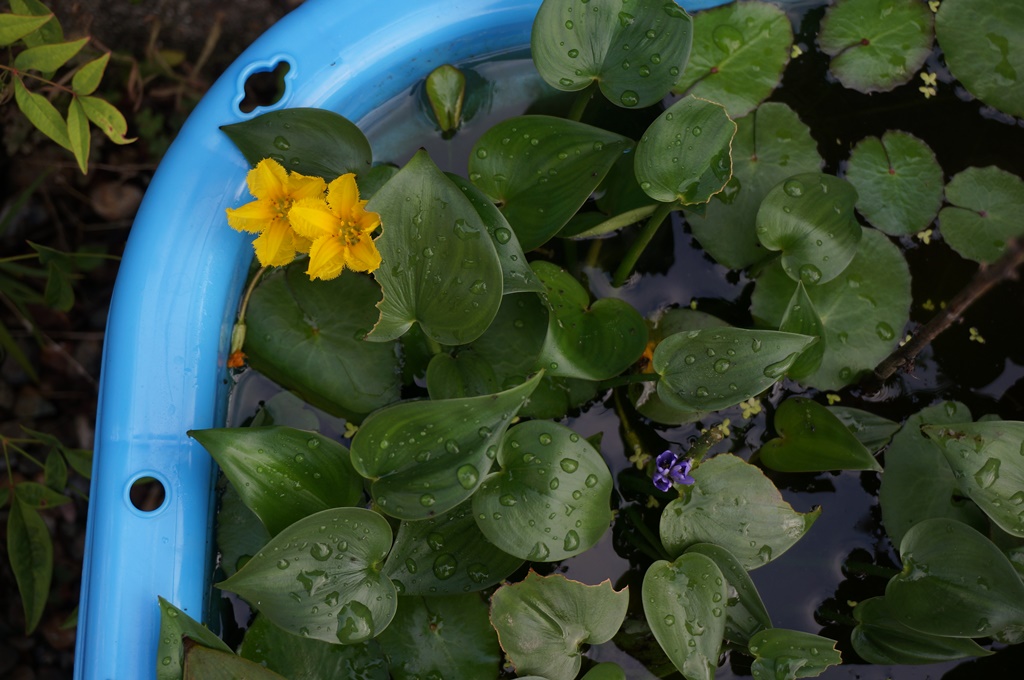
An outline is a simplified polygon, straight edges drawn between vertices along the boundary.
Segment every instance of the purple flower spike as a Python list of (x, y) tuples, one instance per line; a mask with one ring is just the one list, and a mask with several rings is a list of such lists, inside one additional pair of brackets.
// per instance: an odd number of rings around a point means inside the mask
[(689, 474), (691, 467), (691, 462), (675, 455), (670, 450), (666, 450), (656, 458), (656, 469), (653, 476), (653, 482), (656, 488), (664, 492), (668, 491), (674, 484), (692, 485), (695, 481)]

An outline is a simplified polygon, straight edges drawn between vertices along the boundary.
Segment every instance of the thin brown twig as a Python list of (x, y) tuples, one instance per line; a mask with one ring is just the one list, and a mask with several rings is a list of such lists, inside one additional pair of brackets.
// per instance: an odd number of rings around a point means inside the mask
[(915, 357), (937, 337), (950, 326), (959, 320), (967, 309), (994, 286), (1005, 279), (1016, 277), (1016, 270), (1024, 261), (1024, 238), (1008, 242), (1006, 253), (998, 260), (990, 265), (982, 265), (970, 282), (950, 301), (946, 308), (930, 320), (915, 333), (908, 342), (898, 348), (877, 366), (864, 385), (867, 391), (878, 391), (883, 383), (902, 367), (912, 365)]

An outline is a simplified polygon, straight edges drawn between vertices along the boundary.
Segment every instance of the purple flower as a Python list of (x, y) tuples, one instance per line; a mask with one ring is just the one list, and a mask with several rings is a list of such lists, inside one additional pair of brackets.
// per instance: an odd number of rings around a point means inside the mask
[(691, 468), (691, 462), (677, 456), (667, 449), (656, 458), (656, 469), (653, 476), (653, 482), (656, 488), (664, 492), (668, 491), (674, 484), (692, 485), (696, 481), (688, 474)]

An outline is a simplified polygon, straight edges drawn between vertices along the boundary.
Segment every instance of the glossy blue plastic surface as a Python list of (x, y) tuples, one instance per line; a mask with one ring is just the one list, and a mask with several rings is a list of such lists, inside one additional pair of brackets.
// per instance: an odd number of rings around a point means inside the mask
[[(541, 0), (307, 0), (245, 51), (201, 100), (160, 165), (140, 209), (127, 244), (112, 301), (104, 352), (74, 677), (89, 680), (155, 678), (159, 619), (157, 596), (163, 596), (195, 618), (203, 618), (213, 566), (212, 537), (214, 467), (211, 458), (186, 432), (223, 424), (228, 384), (225, 363), (234, 316), (252, 253), (250, 237), (227, 228), (224, 209), (250, 201), (244, 181), (248, 166), (218, 127), (256, 116), (262, 109), (244, 115), (238, 108), (246, 79), (255, 72), (272, 70), (281, 60), (289, 63), (284, 97), (271, 108), (310, 106), (331, 109), (356, 122), (441, 64), (529, 44), (530, 26)], [(155, 478), (166, 489), (163, 504), (153, 512), (139, 512), (128, 498), (132, 483), (143, 477)], [(680, 3), (691, 10), (720, 4), (722, 0), (698, 0)]]

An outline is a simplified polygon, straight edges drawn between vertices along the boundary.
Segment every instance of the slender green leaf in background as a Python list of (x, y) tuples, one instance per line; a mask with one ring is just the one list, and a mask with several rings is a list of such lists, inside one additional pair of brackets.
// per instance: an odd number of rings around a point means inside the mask
[(53, 72), (62, 67), (84, 47), (89, 39), (83, 38), (75, 41), (31, 47), (19, 53), (14, 59), (14, 68), (24, 71), (32, 70), (47, 73)]
[(71, 143), (68, 135), (66, 122), (57, 109), (43, 96), (37, 93), (29, 92), (25, 87), (20, 78), (13, 78), (15, 98), (18, 107), (26, 117), (37, 129), (63, 148), (71, 150)]
[(136, 138), (126, 138), (127, 123), (122, 114), (109, 102), (94, 96), (81, 96), (77, 98), (81, 103), (84, 111), (89, 120), (98, 128), (113, 142), (121, 145), (134, 142)]
[(20, 39), (32, 33), (52, 19), (52, 15), (37, 16), (2, 13), (0, 17), (0, 46), (8, 46)]
[(67, 125), (69, 141), (73, 153), (83, 174), (88, 174), (88, 161), (90, 150), (89, 122), (82, 106), (77, 97), (72, 99), (69, 105), (67, 120)]
[(18, 587), (25, 615), (25, 632), (29, 635), (40, 623), (49, 592), (53, 569), (53, 546), (49, 532), (44, 521), (35, 508), (15, 497), (11, 505), (7, 523), (7, 553)]
[(110, 53), (105, 53), (99, 57), (88, 62), (76, 70), (72, 78), (72, 89), (76, 95), (80, 96), (93, 94), (99, 86), (110, 58)]

